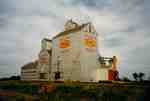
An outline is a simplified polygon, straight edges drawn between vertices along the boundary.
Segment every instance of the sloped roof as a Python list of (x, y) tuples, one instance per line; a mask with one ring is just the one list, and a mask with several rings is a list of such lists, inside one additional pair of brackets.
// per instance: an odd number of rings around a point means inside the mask
[(50, 42), (53, 40), (46, 38), (42, 39)]
[(31, 62), (26, 64), (22, 67), (20, 68), (25, 69), (35, 69), (38, 63), (38, 61), (34, 61), (36, 62)]
[(69, 34), (69, 33), (78, 31), (85, 27), (85, 26), (89, 24), (90, 23), (87, 23), (83, 24), (75, 28), (68, 30), (64, 30), (66, 31), (61, 32), (52, 38), (54, 39), (60, 36)]

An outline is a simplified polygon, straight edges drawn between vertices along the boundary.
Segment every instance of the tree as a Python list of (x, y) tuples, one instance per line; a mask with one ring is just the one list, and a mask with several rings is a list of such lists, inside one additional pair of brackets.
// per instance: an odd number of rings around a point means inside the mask
[(16, 76), (6, 77), (0, 78), (0, 80), (20, 80), (20, 76), (18, 75)]
[(129, 81), (131, 80), (127, 77), (123, 77), (122, 80), (125, 81)]
[(137, 81), (142, 81), (145, 74), (141, 72), (137, 73), (134, 73), (132, 74), (134, 79)]
[(140, 81), (143, 81), (143, 78), (145, 74), (141, 72), (140, 72), (138, 76)]
[(150, 75), (148, 78), (149, 82), (150, 80)]
[(134, 79), (137, 81), (138, 77), (138, 74), (136, 72), (132, 74)]

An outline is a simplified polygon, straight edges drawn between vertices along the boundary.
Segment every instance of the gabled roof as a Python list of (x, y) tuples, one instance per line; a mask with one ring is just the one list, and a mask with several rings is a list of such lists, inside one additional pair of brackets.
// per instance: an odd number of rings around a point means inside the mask
[(35, 69), (38, 63), (38, 61), (34, 61), (36, 62), (31, 62), (26, 64), (22, 67), (20, 68), (23, 69)]
[(45, 40), (51, 42), (53, 40), (46, 38), (45, 38), (41, 40)]
[(85, 23), (87, 24), (83, 24), (79, 26), (78, 26), (75, 28), (68, 30), (64, 30), (66, 31), (61, 32), (52, 38), (54, 39), (60, 36), (69, 34), (69, 33), (78, 31), (85, 27), (85, 26), (89, 24), (90, 23)]

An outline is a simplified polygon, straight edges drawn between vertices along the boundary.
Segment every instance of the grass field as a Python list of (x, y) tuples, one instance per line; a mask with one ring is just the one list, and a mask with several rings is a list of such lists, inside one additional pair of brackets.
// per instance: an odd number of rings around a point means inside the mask
[(140, 82), (113, 82), (103, 81), (99, 83), (81, 82), (60, 82), (40, 81), (23, 81), (15, 80), (17, 81), (10, 80), (8, 81), (0, 81), (0, 101), (150, 101), (148, 100), (147, 100), (150, 89), (150, 83)]

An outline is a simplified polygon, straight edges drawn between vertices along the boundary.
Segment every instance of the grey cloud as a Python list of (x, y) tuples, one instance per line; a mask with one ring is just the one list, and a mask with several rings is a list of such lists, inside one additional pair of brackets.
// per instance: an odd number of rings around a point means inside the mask
[[(39, 16), (18, 16), (14, 17), (1, 16), (2, 19), (6, 21), (4, 22), (5, 26), (1, 27), (0, 32), (0, 71), (4, 72), (0, 74), (0, 78), (2, 76), (7, 76), (4, 74), (8, 74), (13, 75), (14, 71), (16, 73), (20, 73), (20, 67), (25, 64), (29, 62), (33, 61), (37, 59), (38, 52), (40, 51), (40, 40), (45, 37), (50, 37), (51, 34), (53, 34), (53, 32), (58, 32), (58, 30), (57, 30), (61, 24), (59, 26), (59, 23), (55, 23), (56, 19), (61, 22), (59, 18), (58, 20), (57, 17), (50, 16), (45, 17)], [(53, 27), (54, 25), (55, 27), (55, 28)]]
[(0, 17), (0, 29), (1, 29), (6, 27), (8, 23), (6, 19), (2, 17)]
[(81, 7), (82, 6), (87, 7), (85, 8), (90, 9), (101, 10), (110, 6), (111, 6), (111, 0), (106, 0), (108, 1), (104, 0), (66, 0), (66, 1), (62, 3), (66, 6), (69, 6), (67, 5), (71, 6), (70, 5), (73, 6)]
[[(150, 53), (150, 46), (149, 48), (150, 42), (149, 40), (149, 43), (145, 44), (142, 45), (144, 46), (137, 47), (131, 51), (129, 61), (133, 63), (134, 64), (138, 64), (145, 65), (149, 66), (149, 70), (150, 69), (150, 65), (149, 60), (150, 60), (150, 56), (149, 51)], [(142, 43), (142, 39), (141, 42), (139, 43)], [(135, 58), (136, 55), (137, 58)], [(135, 43), (136, 45), (136, 42)]]
[(108, 47), (114, 47), (112, 48), (121, 47), (125, 44), (124, 41), (125, 40), (123, 40), (120, 38), (121, 39), (117, 38), (110, 38), (112, 39), (108, 39), (104, 40), (104, 45)]
[(112, 2), (113, 4), (111, 9), (115, 11), (118, 11), (120, 13), (125, 13), (126, 15), (131, 12), (142, 9), (143, 11), (144, 5), (145, 0), (112, 0)]
[[(51, 7), (52, 6), (57, 6), (57, 4), (55, 5), (55, 4), (51, 5), (52, 3), (54, 2), (51, 0), (47, 0), (41, 1), (33, 0), (27, 1), (29, 0), (20, 0), (22, 1), (18, 0), (1, 0), (0, 3), (0, 15), (13, 16), (36, 16), (34, 15), (39, 16), (53, 16), (57, 17), (56, 16), (51, 10)], [(51, 6), (50, 5), (49, 7), (50, 4)]]
[(106, 7), (110, 4), (110, 0), (105, 1), (107, 0), (98, 0), (100, 1), (96, 0), (80, 0), (81, 3), (86, 6), (89, 7), (99, 8)]
[(102, 43), (104, 47), (104, 50), (119, 53), (122, 59), (122, 60), (119, 66), (120, 74), (124, 75), (129, 72), (140, 71), (150, 71), (148, 67), (150, 65), (148, 61), (150, 56), (148, 55), (149, 47), (149, 42), (150, 42), (149, 38), (150, 32), (149, 28), (150, 24), (149, 15), (150, 17), (149, 9), (150, 11), (149, 4), (149, 0), (88, 0), (68, 0), (60, 1), (46, 0), (42, 1), (32, 0), (1, 0), (0, 3), (0, 47), (2, 47), (0, 50), (0, 71), (3, 71), (3, 74), (0, 74), (1, 77), (5, 74), (12, 74), (15, 72), (19, 73), (20, 67), (26, 63), (37, 59), (37, 56), (40, 49), (40, 40), (45, 37), (53, 36), (59, 32), (63, 30), (63, 25), (69, 16), (74, 19), (89, 18), (94, 24), (97, 30), (104, 39), (103, 41), (100, 45), (99, 49), (101, 54), (102, 48)]
[(0, 0), (0, 15), (14, 15), (16, 12), (16, 6), (14, 5), (16, 5), (14, 1), (12, 0)]

